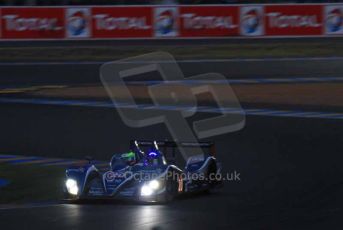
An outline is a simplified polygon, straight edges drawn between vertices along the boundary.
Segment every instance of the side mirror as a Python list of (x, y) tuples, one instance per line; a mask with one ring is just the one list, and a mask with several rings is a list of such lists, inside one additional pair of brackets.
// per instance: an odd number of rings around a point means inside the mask
[(87, 156), (86, 155), (85, 160), (87, 160), (90, 164), (92, 160), (93, 162), (93, 157), (89, 156)]

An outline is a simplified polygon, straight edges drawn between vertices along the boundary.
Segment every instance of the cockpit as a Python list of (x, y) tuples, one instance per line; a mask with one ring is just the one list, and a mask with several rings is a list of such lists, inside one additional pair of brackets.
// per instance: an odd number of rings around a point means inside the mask
[(138, 159), (136, 153), (132, 151), (131, 151), (124, 153), (114, 154), (111, 160), (111, 166), (112, 170), (116, 171), (119, 170), (126, 168), (127, 166), (131, 166), (137, 163)]

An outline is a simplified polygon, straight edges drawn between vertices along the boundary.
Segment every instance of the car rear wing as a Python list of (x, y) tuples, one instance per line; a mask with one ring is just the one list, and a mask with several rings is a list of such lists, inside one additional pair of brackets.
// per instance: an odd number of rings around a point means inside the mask
[(193, 148), (194, 149), (199, 149), (203, 150), (204, 153), (209, 155), (210, 156), (215, 156), (215, 146), (214, 142), (187, 142), (163, 141), (156, 141), (136, 140), (132, 140), (130, 143), (130, 148), (133, 149), (138, 149), (140, 152), (142, 149), (151, 148), (155, 148), (161, 150), (164, 154), (167, 159), (167, 161), (172, 162), (179, 161), (178, 159), (181, 154), (177, 154), (180, 152), (179, 149), (181, 147), (191, 152)]

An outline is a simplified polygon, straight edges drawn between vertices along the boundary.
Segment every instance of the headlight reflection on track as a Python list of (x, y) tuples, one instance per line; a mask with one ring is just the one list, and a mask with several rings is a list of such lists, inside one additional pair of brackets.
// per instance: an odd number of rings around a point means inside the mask
[(137, 224), (137, 226), (141, 226), (141, 228), (152, 229), (163, 229), (161, 225), (161, 223), (162, 223), (168, 219), (168, 217), (162, 214), (163, 206), (158, 205), (155, 205), (151, 206), (140, 206), (136, 208), (133, 215), (135, 218), (135, 224)]

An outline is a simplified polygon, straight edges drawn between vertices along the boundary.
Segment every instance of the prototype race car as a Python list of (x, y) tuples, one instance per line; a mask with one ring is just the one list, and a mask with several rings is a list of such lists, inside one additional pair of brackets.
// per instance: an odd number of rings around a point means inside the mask
[[(131, 151), (124, 153), (114, 154), (111, 160), (108, 168), (100, 169), (90, 162), (82, 166), (72, 166), (66, 170), (66, 179), (64, 187), (65, 198), (71, 200), (79, 200), (96, 198), (125, 199), (147, 202), (167, 202), (173, 200), (177, 195), (199, 191), (210, 190), (221, 184), (221, 168), (215, 157), (214, 144), (209, 142), (193, 143), (178, 143), (170, 141), (131, 141), (130, 146)], [(190, 152), (194, 149), (201, 150), (201, 154), (194, 155), (185, 161), (178, 149), (178, 145)]]

